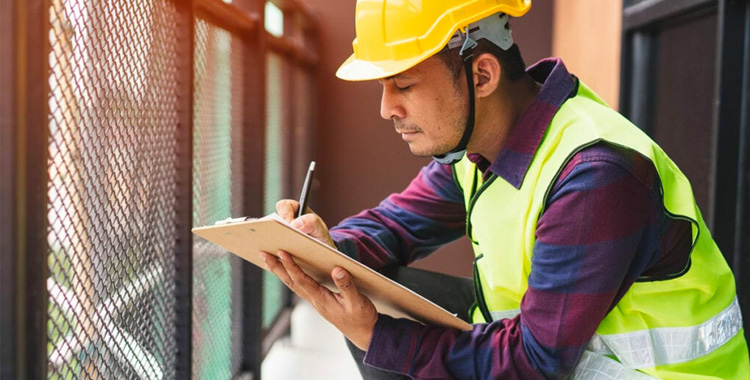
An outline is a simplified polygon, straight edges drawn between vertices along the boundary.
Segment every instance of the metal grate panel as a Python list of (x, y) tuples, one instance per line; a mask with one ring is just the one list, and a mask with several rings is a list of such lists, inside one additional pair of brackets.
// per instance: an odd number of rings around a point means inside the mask
[[(231, 34), (200, 19), (196, 24), (194, 64), (194, 209), (193, 218), (195, 226), (212, 224), (218, 220), (238, 215), (241, 204), (241, 170), (233, 170), (240, 158), (243, 92), (242, 87), (242, 45)], [(241, 294), (233, 294), (233, 288), (241, 287), (240, 270), (232, 270), (240, 264), (236, 258), (216, 245), (197, 237), (194, 242), (193, 309), (193, 379), (230, 379), (239, 368), (241, 355), (233, 355), (233, 348), (238, 346), (242, 327), (239, 323), (233, 324), (233, 310), (240, 310)]]
[(176, 143), (179, 111), (178, 67), (184, 59), (178, 55), (177, 11), (173, 3), (156, 0), (91, 2), (83, 0), (52, 0), (50, 8), (49, 180), (48, 229), (49, 300), (48, 315), (48, 377), (55, 379), (135, 378), (146, 379), (173, 378), (176, 358), (174, 315), (177, 169)]

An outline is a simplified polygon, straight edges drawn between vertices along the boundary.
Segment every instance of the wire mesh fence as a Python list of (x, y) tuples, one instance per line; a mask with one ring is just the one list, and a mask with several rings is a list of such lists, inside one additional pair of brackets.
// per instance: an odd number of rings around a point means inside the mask
[(173, 4), (161, 1), (128, 1), (90, 2), (79, 0), (54, 0), (50, 9), (50, 47), (48, 233), (48, 370), (49, 378), (134, 378), (151, 379), (172, 378), (175, 358), (174, 335), (174, 267), (176, 170), (179, 160), (175, 153), (178, 107), (176, 67), (180, 59), (176, 50), (176, 10)]
[[(262, 28), (262, 0), (237, 0), (234, 5), (217, 0), (115, 0), (100, 2), (81, 0), (31, 0), (17, 11), (30, 22), (18, 22), (23, 38), (43, 43), (24, 45), (29, 54), (13, 66), (20, 83), (27, 83), (33, 95), (14, 87), (11, 96), (38, 100), (26, 106), (23, 117), (13, 114), (13, 132), (30, 138), (18, 149), (30, 154), (2, 155), (12, 166), (28, 170), (37, 181), (24, 182), (22, 188), (30, 193), (2, 197), (1, 206), (17, 202), (23, 213), (12, 214), (22, 233), (40, 238), (17, 245), (18, 252), (11, 253), (24, 273), (9, 283), (25, 307), (18, 312), (0, 310), (3, 322), (18, 315), (29, 316), (11, 342), (20, 359), (11, 361), (2, 356), (2, 377), (64, 379), (232, 379), (250, 373), (259, 378), (260, 359), (286, 324), (275, 324), (288, 302), (279, 282), (216, 246), (191, 236), (190, 227), (206, 225), (227, 217), (263, 213), (263, 204), (289, 195), (281, 179), (289, 177), (284, 150), (289, 136), (285, 113), (295, 96), (282, 86), (291, 78), (276, 62), (294, 63), (294, 48), (271, 58), (265, 48), (269, 36)], [(3, 64), (16, 58), (0, 57)], [(280, 38), (284, 47), (295, 45)], [(41, 68), (32, 72), (26, 65)]]

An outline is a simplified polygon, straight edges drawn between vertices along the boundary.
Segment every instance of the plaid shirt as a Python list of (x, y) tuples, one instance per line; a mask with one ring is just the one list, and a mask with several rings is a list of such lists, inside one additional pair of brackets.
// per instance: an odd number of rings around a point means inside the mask
[[(635, 152), (600, 143), (578, 152), (564, 167), (552, 188), (544, 211), (538, 220), (528, 289), (523, 297), (519, 316), (486, 324), (474, 324), (472, 332), (424, 325), (411, 321), (379, 315), (365, 360), (368, 365), (405, 374), (418, 379), (564, 379), (568, 377), (599, 324), (638, 277), (666, 275), (685, 265), (690, 249), (690, 226), (685, 222), (670, 219), (663, 211), (659, 179), (652, 164)], [(451, 166), (441, 165), (433, 161), (425, 167), (403, 192), (391, 195), (378, 206), (343, 221), (330, 231), (340, 250), (375, 269), (394, 263), (405, 265), (426, 256), (440, 246), (464, 235), (466, 212), (461, 191), (453, 179)], [(529, 68), (528, 73), (543, 85), (535, 101), (519, 119), (498, 156), (491, 162), (476, 154), (468, 156), (487, 176), (491, 171), (519, 189), (548, 124), (563, 102), (576, 90), (576, 80), (558, 59), (546, 59)]]

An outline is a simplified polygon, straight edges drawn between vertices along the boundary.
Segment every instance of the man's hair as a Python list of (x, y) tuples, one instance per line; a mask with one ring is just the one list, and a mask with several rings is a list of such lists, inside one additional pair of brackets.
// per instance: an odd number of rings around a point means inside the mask
[[(478, 41), (478, 45), (474, 49), (473, 53), (475, 57), (485, 53), (489, 53), (496, 57), (500, 63), (504, 77), (513, 82), (522, 78), (525, 73), (526, 66), (521, 55), (520, 50), (516, 44), (513, 44), (507, 51), (488, 41), (483, 39)], [(436, 54), (436, 55), (446, 66), (453, 75), (455, 86), (459, 85), (458, 81), (461, 73), (464, 69), (463, 59), (460, 55), (460, 47), (450, 49), (445, 48)]]

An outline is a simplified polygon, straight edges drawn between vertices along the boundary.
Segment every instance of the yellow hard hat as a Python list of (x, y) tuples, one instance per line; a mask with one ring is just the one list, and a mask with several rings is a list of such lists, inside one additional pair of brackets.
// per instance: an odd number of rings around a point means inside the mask
[(441, 50), (459, 28), (464, 28), (474, 22), (499, 12), (518, 17), (524, 15), (531, 6), (531, 0), (358, 0), (356, 8), (356, 37), (353, 43), (353, 54), (341, 65), (336, 74), (341, 79), (354, 81), (378, 79), (395, 75), (412, 67)]

